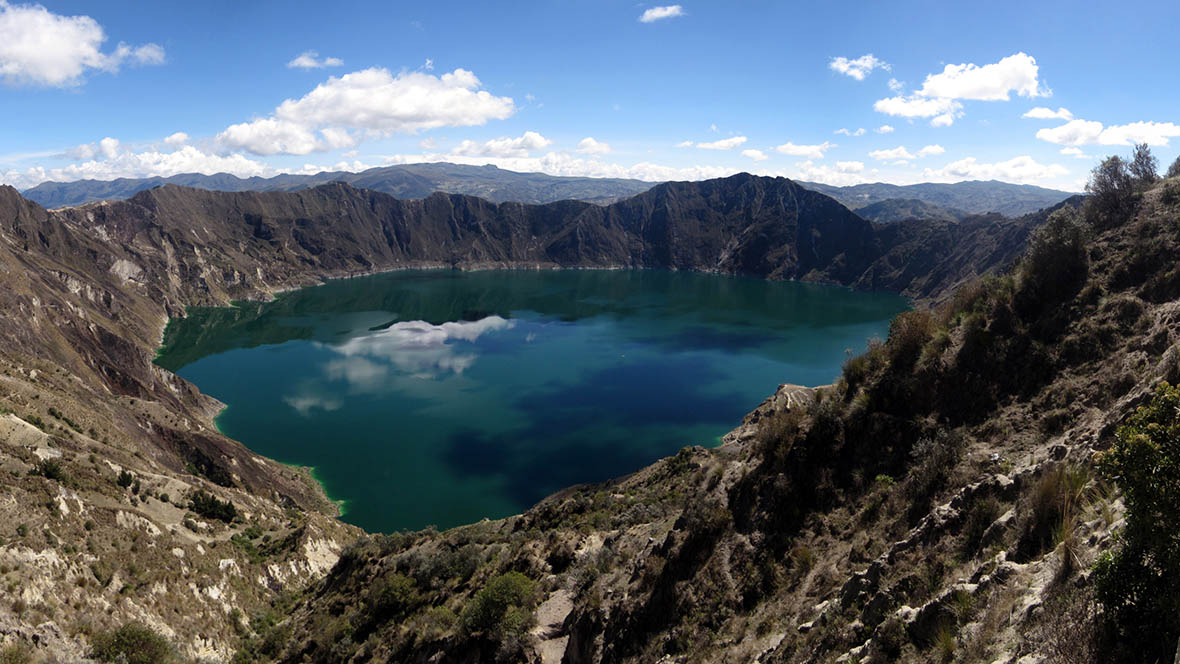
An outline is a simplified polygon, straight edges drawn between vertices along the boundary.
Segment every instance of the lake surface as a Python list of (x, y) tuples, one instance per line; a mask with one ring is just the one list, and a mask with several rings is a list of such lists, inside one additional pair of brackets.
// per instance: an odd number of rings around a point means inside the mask
[(518, 513), (559, 488), (624, 475), (690, 444), (712, 446), (781, 383), (828, 384), (838, 376), (848, 348), (861, 353), (869, 337), (885, 337), (891, 317), (908, 306), (900, 296), (810, 284), (659, 271), (433, 271), (391, 273), (341, 281), (286, 294), (269, 303), (246, 303), (236, 308), (196, 309), (168, 326), (158, 361), (228, 405), (216, 422), (221, 430), (259, 453), (287, 463), (312, 467), (331, 498), (342, 501), (343, 519), (371, 531), (446, 527)]

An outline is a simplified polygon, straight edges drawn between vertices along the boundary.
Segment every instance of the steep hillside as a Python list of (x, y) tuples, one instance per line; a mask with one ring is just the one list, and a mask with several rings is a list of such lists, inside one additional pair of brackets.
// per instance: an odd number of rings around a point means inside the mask
[(854, 210), (861, 217), (879, 223), (892, 223), (918, 219), (927, 219), (951, 221), (958, 221), (969, 215), (959, 210), (950, 209), (931, 203), (917, 199), (885, 199)]
[(1088, 223), (1071, 207), (1049, 216), (1017, 271), (968, 283), (937, 311), (914, 311), (897, 317), (887, 340), (848, 362), (839, 383), (819, 390), (785, 386), (714, 450), (692, 448), (620, 480), (562, 491), (520, 516), (447, 531), (372, 537), (348, 549), (330, 575), (305, 593), (291, 620), (246, 645), (244, 657), (267, 661), (751, 662), (950, 661), (1033, 662), (1159, 661), (1173, 652), (1178, 633), (1160, 633), (1158, 643), (1105, 641), (1093, 598), (1092, 563), (1115, 545), (1123, 514), (1123, 498), (1095, 474), (1093, 454), (1111, 446), (1115, 428), (1164, 381), (1180, 379), (1179, 284), (1180, 180), (1148, 190), (1129, 219), (1092, 214)]
[[(952, 285), (1007, 265), (1041, 217), (875, 227), (834, 201), (789, 181), (744, 175), (698, 183), (668, 183), (606, 207), (571, 201), (543, 205), (499, 204), (461, 195), (434, 194), (422, 200), (403, 200), (337, 183), (291, 193), (211, 192), (168, 185), (130, 198), (49, 212), (0, 186), (0, 464), (10, 478), (0, 491), (0, 571), (13, 601), (0, 604), (0, 634), (75, 661), (122, 623), (143, 623), (172, 640), (186, 656), (224, 660), (234, 651), (277, 654), (285, 629), (314, 640), (311, 628), (285, 618), (298, 590), (330, 568), (357, 531), (331, 519), (333, 511), (307, 473), (263, 459), (216, 432), (211, 419), (220, 405), (151, 361), (167, 320), (193, 305), (224, 305), (235, 299), (256, 299), (327, 278), (405, 267), (642, 267), (741, 273), (779, 279), (796, 278), (894, 290), (936, 302)], [(505, 541), (550, 555), (559, 570), (608, 539), (616, 494), (576, 490), (537, 513), (550, 515), (512, 536), (519, 519), (476, 526), (439, 537), (426, 533), (398, 540), (410, 556), (445, 550), (433, 578), (405, 591), (416, 597), (450, 588), (454, 609), (491, 570), (479, 561), (511, 559)], [(687, 452), (672, 472), (659, 465), (624, 481), (643, 484), (625, 501), (640, 544), (678, 521), (698, 462), (715, 453)], [(439, 639), (406, 653), (468, 652), (472, 641), (459, 636), (440, 607)], [(350, 557), (328, 583), (359, 584), (362, 558)], [(576, 594), (549, 605), (557, 613), (572, 596), (588, 625), (604, 619), (581, 605), (593, 595)], [(593, 653), (594, 628), (578, 629), (577, 648)], [(388, 630), (390, 614), (377, 611), (371, 631)], [(450, 565), (475, 575), (455, 582)], [(465, 533), (490, 547), (471, 549)], [(364, 642), (357, 630), (343, 648)], [(668, 573), (695, 575), (692, 564)], [(495, 639), (478, 647), (501, 648)]]
[(853, 210), (889, 199), (914, 199), (952, 210), (960, 210), (970, 214), (1000, 213), (1006, 216), (1019, 216), (1052, 206), (1070, 197), (1071, 193), (1027, 185), (1018, 185), (994, 181), (967, 181), (955, 183), (923, 183), (911, 185), (896, 185), (881, 183), (864, 184), (840, 187), (818, 183), (800, 182), (803, 186), (830, 196)]
[(648, 190), (654, 184), (637, 180), (610, 178), (559, 177), (536, 173), (519, 173), (490, 166), (473, 166), (445, 163), (424, 163), (373, 168), (359, 172), (335, 171), (307, 175), (283, 174), (268, 178), (257, 177), (241, 178), (224, 173), (209, 175), (194, 173), (138, 179), (122, 178), (110, 181), (82, 180), (67, 182), (45, 182), (24, 191), (25, 197), (48, 208), (78, 205), (92, 201), (126, 199), (141, 191), (168, 184), (219, 191), (293, 191), (337, 181), (403, 198), (423, 198), (436, 191), (474, 196), (497, 202), (511, 201), (536, 204), (564, 200), (581, 200), (605, 204)]

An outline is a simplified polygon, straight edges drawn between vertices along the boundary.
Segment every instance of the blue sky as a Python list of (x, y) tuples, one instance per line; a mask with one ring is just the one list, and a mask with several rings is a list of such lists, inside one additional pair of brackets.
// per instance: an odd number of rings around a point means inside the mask
[(453, 161), (564, 175), (697, 179), (744, 171), (841, 184), (995, 179), (1077, 190), (1102, 155), (1129, 152), (1131, 142), (1147, 141), (1165, 168), (1180, 152), (1179, 2), (1136, 3), (1133, 11), (1108, 3), (824, 3), (720, 2), (661, 5), (603, 0), (540, 2), (133, 3), (51, 2), (39, 5), (0, 1), (0, 181), (24, 188), (42, 181), (226, 171), (242, 176), (369, 167), (423, 161)]

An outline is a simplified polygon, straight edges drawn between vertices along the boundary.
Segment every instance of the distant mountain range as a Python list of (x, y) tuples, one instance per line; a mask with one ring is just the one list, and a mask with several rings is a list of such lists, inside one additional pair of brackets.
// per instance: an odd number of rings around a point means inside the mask
[(892, 198), (879, 201), (854, 210), (860, 217), (881, 223), (892, 223), (918, 219), (960, 221), (971, 215), (961, 210), (945, 207), (918, 199), (910, 199)]
[[(167, 184), (217, 191), (294, 191), (338, 181), (360, 188), (386, 193), (401, 199), (422, 199), (437, 191), (473, 196), (491, 201), (541, 204), (563, 200), (577, 200), (604, 205), (647, 191), (657, 184), (638, 180), (557, 176), (509, 171), (491, 165), (475, 166), (446, 163), (426, 163), (375, 168), (356, 173), (344, 171), (322, 172), (312, 175), (284, 174), (268, 178), (241, 178), (225, 173), (210, 175), (195, 173), (161, 177), (104, 181), (45, 182), (22, 192), (24, 197), (50, 209), (103, 200), (127, 199), (139, 192)], [(927, 183), (903, 186), (878, 183), (839, 187), (818, 183), (798, 182), (804, 187), (831, 197), (867, 219), (886, 223), (914, 218), (960, 220), (968, 215), (996, 212), (1013, 218), (1055, 205), (1071, 195), (1067, 192), (995, 181), (970, 181), (951, 184)]]
[(842, 187), (810, 182), (798, 182), (802, 186), (828, 195), (855, 211), (889, 199), (915, 200), (935, 205), (950, 211), (971, 214), (981, 214), (996, 212), (1008, 217), (1016, 217), (1055, 205), (1070, 197), (1073, 193), (1028, 185), (1018, 185), (992, 180), (988, 181), (966, 181), (952, 184), (938, 183), (924, 183), (904, 186), (881, 183), (862, 184)]
[(257, 177), (243, 178), (223, 173), (212, 175), (193, 173), (162, 177), (131, 179), (123, 178), (109, 181), (83, 180), (68, 182), (45, 182), (20, 193), (25, 197), (49, 209), (77, 205), (100, 200), (126, 199), (141, 191), (168, 184), (215, 191), (293, 191), (338, 181), (360, 188), (386, 193), (401, 199), (422, 199), (437, 191), (474, 196), (494, 202), (516, 202), (540, 204), (562, 200), (578, 200), (605, 205), (650, 189), (656, 183), (627, 179), (552, 176), (539, 173), (518, 173), (489, 165), (475, 166), (446, 163), (424, 163), (375, 168), (356, 173), (344, 171), (322, 172), (312, 175), (284, 174), (268, 178)]

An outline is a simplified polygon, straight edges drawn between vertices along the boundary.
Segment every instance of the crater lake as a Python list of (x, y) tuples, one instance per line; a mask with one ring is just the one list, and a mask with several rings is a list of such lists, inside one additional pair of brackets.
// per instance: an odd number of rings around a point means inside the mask
[(343, 520), (376, 532), (451, 526), (518, 513), (560, 488), (624, 475), (689, 445), (713, 446), (782, 383), (821, 385), (834, 382), (849, 351), (862, 353), (869, 338), (886, 336), (891, 317), (909, 307), (904, 297), (815, 284), (665, 271), (403, 271), (337, 281), (280, 295), (272, 302), (194, 309), (169, 324), (157, 362), (228, 405), (216, 419), (219, 430), (259, 453), (291, 465), (310, 466), (330, 497), (340, 502)]

